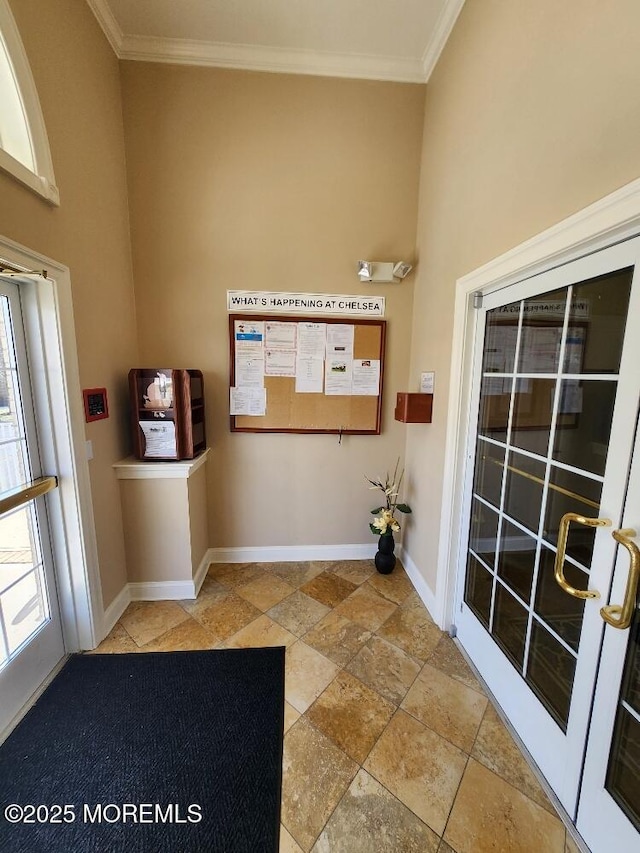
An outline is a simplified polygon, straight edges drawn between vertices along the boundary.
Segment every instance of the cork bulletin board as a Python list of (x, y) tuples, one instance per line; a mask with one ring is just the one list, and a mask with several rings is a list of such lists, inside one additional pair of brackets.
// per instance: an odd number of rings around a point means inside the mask
[[(380, 434), (386, 326), (386, 320), (246, 314), (229, 315), (231, 432), (333, 433), (338, 434)], [(257, 402), (252, 414), (245, 413), (249, 395)]]

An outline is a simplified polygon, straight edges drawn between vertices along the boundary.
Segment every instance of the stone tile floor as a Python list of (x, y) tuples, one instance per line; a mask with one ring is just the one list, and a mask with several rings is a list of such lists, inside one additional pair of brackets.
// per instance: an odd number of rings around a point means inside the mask
[(578, 849), (453, 641), (434, 624), (399, 562), (391, 576), (378, 575), (371, 561), (211, 565), (197, 601), (132, 603), (97, 651), (111, 653), (286, 645), (286, 664), (281, 853), (485, 853), (575, 853)]

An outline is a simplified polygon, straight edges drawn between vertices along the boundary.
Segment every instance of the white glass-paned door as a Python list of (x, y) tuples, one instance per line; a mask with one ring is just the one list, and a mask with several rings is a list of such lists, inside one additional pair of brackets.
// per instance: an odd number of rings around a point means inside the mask
[(465, 501), (469, 532), (461, 550), (457, 625), (459, 638), (567, 811), (575, 817), (604, 626), (599, 610), (611, 589), (617, 544), (610, 534), (623, 520), (640, 393), (640, 342), (630, 319), (640, 316), (640, 283), (635, 272), (640, 253), (640, 243), (636, 239), (486, 296), (478, 324), (474, 393), (477, 421), (471, 437)]
[[(38, 497), (11, 507), (0, 514), (0, 691), (3, 699), (0, 708), (0, 732), (8, 724), (63, 656), (64, 650), (56, 592), (45, 499)], [(17, 284), (0, 280), (0, 498), (11, 503), (15, 495), (42, 476), (30, 389), (28, 362), (24, 339), (19, 290)]]

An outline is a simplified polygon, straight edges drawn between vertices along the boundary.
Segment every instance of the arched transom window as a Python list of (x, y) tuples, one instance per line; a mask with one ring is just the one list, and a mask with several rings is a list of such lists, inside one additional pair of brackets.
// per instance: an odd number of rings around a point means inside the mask
[(49, 145), (41, 109), (34, 82), (24, 48), (17, 27), (7, 0), (0, 0), (0, 105), (0, 168), (9, 173), (54, 204), (59, 204), (59, 196), (54, 177)]

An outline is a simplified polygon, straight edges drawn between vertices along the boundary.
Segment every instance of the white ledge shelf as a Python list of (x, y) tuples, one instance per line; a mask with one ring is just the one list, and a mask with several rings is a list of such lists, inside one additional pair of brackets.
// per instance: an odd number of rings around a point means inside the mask
[(209, 447), (192, 460), (170, 461), (143, 461), (130, 457), (113, 464), (118, 479), (189, 479), (205, 462), (209, 453)]

